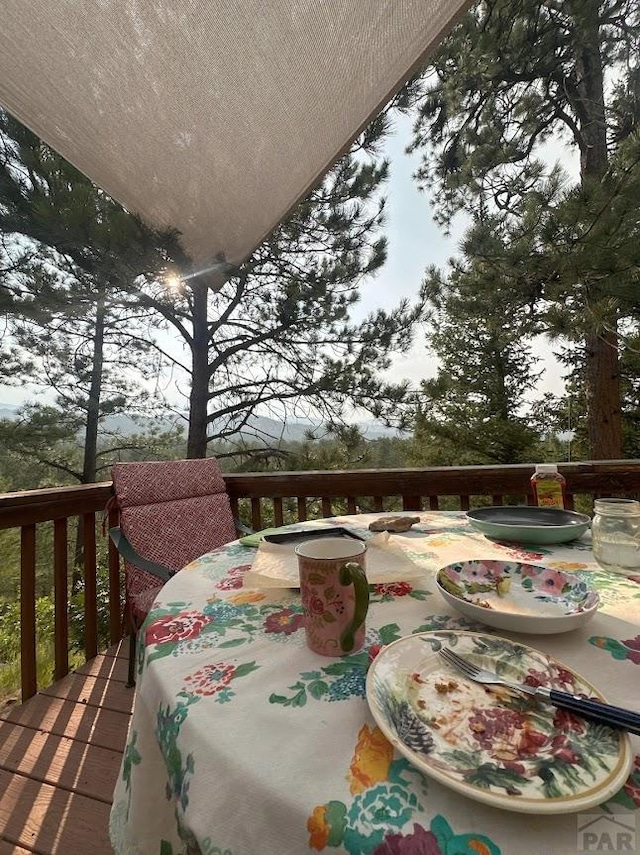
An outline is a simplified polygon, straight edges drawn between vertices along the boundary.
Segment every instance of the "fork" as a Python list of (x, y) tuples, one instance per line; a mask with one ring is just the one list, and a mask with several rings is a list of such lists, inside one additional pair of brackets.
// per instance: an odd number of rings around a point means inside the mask
[(490, 671), (481, 668), (457, 654), (449, 648), (445, 647), (438, 651), (442, 657), (467, 677), (477, 683), (502, 685), (508, 688), (540, 699), (557, 707), (574, 712), (598, 723), (620, 728), (635, 734), (640, 734), (640, 713), (611, 705), (593, 698), (584, 698), (542, 686), (535, 687), (509, 681)]

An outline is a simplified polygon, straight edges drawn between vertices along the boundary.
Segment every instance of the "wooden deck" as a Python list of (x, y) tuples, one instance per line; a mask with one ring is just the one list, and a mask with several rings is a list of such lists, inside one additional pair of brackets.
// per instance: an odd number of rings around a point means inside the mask
[(120, 766), (135, 691), (125, 688), (128, 642), (123, 642), (22, 704), (0, 713), (0, 855), (36, 853), (40, 855), (112, 855), (108, 832), (108, 822), (113, 790)]

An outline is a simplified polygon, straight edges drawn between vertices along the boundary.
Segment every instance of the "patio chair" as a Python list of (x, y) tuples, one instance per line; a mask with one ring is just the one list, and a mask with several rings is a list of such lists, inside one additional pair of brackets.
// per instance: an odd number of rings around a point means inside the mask
[(120, 512), (120, 525), (109, 529), (110, 537), (125, 562), (126, 617), (130, 630), (129, 672), (127, 686), (135, 685), (134, 671), (137, 633), (163, 585), (180, 569), (198, 557), (235, 539), (237, 530), (247, 532), (247, 528), (234, 522), (224, 480), (217, 461), (213, 458), (206, 459), (131, 463), (117, 463), (112, 468), (114, 503)]

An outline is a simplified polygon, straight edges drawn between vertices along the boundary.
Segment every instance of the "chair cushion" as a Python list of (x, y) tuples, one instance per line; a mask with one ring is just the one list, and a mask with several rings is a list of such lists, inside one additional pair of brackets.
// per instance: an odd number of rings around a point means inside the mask
[(235, 539), (236, 535), (228, 497), (225, 493), (122, 508), (120, 520), (123, 531), (136, 551), (145, 558), (163, 565), (176, 572), (195, 559)]
[(217, 461), (213, 458), (172, 461), (117, 463), (112, 467), (112, 477), (119, 507), (123, 508), (199, 496), (206, 496), (218, 493), (226, 493), (226, 486)]

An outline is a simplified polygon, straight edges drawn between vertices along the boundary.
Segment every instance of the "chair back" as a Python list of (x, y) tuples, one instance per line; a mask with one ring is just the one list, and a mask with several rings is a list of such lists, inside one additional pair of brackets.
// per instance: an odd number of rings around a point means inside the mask
[[(120, 512), (120, 526), (134, 549), (143, 557), (176, 572), (199, 556), (234, 540), (237, 536), (224, 480), (217, 461), (213, 458), (173, 461), (117, 463), (111, 468), (116, 502)], [(137, 595), (146, 588), (158, 588), (158, 579), (125, 561), (125, 575), (128, 594)]]

